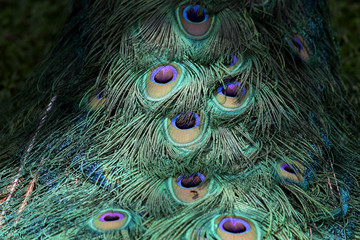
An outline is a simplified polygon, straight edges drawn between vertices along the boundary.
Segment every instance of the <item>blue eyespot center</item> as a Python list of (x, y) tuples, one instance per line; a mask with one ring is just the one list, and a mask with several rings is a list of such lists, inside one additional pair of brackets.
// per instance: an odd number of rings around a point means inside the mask
[(291, 38), (290, 40), (292, 44), (297, 50), (297, 51), (301, 51), (303, 50), (303, 46), (301, 42), (298, 38)]
[(152, 72), (150, 77), (152, 81), (158, 84), (165, 84), (169, 83), (173, 81), (177, 78), (177, 71), (174, 67), (170, 65), (165, 65), (167, 66), (160, 66), (158, 67)]
[(296, 174), (296, 172), (297, 172), (295, 168), (285, 163), (286, 164), (282, 164), (281, 167), (282, 170), (292, 174)]
[(100, 216), (99, 221), (104, 222), (109, 222), (118, 221), (124, 218), (124, 215), (118, 212), (108, 212)]
[[(205, 8), (201, 8), (201, 6), (199, 5), (188, 5), (183, 11), (183, 18), (187, 20), (188, 22), (197, 24), (205, 22), (209, 17), (209, 16), (206, 9)], [(203, 11), (199, 11), (200, 7), (202, 10)]]
[(105, 94), (107, 91), (107, 89), (104, 89), (100, 90), (98, 93), (97, 91), (96, 98), (98, 99), (102, 99), (105, 95)]
[(229, 67), (234, 66), (238, 61), (238, 59), (235, 54), (230, 54), (229, 57), (231, 60), (231, 64), (227, 66)]
[(247, 91), (245, 87), (242, 87), (241, 83), (239, 82), (230, 82), (220, 86), (217, 90), (218, 94), (225, 95), (223, 96), (234, 98), (238, 97), (240, 92), (241, 90), (241, 92), (240, 96), (243, 97), (246, 93)]
[(221, 220), (219, 224), (219, 229), (222, 231), (232, 234), (243, 234), (250, 231), (251, 229), (250, 225), (244, 220), (238, 218), (234, 218), (226, 217)]
[(174, 118), (172, 120), (172, 125), (177, 128), (181, 130), (187, 130), (192, 129), (200, 125), (200, 118), (197, 113), (190, 112), (189, 113), (179, 114)]
[(183, 176), (180, 176), (177, 180), (177, 185), (182, 188), (188, 189), (191, 188), (195, 188), (199, 186), (205, 179), (205, 177), (204, 175), (200, 173), (195, 173), (197, 174), (191, 174), (191, 175), (187, 177)]

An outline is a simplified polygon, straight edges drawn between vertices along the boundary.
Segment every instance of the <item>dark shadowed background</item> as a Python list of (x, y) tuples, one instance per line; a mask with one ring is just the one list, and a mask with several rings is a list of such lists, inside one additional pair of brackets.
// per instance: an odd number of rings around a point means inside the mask
[[(2, 114), (11, 114), (16, 108), (9, 99), (19, 92), (25, 81), (34, 71), (49, 50), (52, 44), (59, 34), (66, 17), (70, 10), (70, 4), (71, 0), (59, 0), (55, 1), (45, 0), (0, 0), (0, 106), (0, 110), (4, 110), (7, 106), (9, 109), (5, 111), (0, 111)], [(360, 106), (360, 0), (330, 0), (330, 5), (332, 17), (332, 21), (340, 49), (343, 79), (349, 92), (348, 98), (359, 112)], [(3, 123), (0, 117), (0, 130)]]

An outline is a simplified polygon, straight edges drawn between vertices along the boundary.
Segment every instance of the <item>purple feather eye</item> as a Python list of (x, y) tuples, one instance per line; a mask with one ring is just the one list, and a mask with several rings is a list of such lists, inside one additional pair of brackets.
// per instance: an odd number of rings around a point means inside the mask
[(249, 232), (251, 229), (250, 225), (244, 220), (242, 219), (236, 218), (232, 218), (226, 217), (221, 220), (219, 224), (219, 229), (224, 232), (226, 232), (232, 234), (243, 234)]
[(179, 147), (192, 149), (199, 143), (202, 138), (207, 125), (207, 120), (206, 115), (204, 115), (200, 112), (187, 112), (185, 113), (181, 113), (172, 118), (167, 118), (165, 121), (166, 134), (169, 138), (173, 144)]
[(147, 217), (148, 219), (149, 213), (145, 211), (144, 211), (143, 211), (139, 213), (139, 216), (146, 219)]
[(232, 54), (230, 54), (229, 57), (231, 61), (230, 65), (227, 66), (230, 67), (231, 67), (237, 64), (238, 63), (238, 59), (236, 55)]
[(259, 239), (256, 228), (255, 224), (250, 220), (246, 218), (241, 217), (237, 216), (228, 215), (224, 216), (221, 216), (214, 220), (217, 225), (216, 233), (220, 239), (225, 240), (254, 240)]
[(292, 167), (289, 165), (285, 163), (281, 165), (281, 168), (282, 170), (292, 174), (296, 174), (297, 171), (296, 171), (294, 167)]
[(200, 124), (200, 118), (197, 113), (189, 112), (191, 113), (179, 114), (174, 118), (173, 118), (171, 122), (174, 127), (181, 130), (187, 130), (195, 128), (199, 126)]
[(204, 7), (200, 12), (200, 5), (189, 5), (183, 9), (183, 18), (189, 22), (192, 23), (197, 23), (197, 24), (205, 22), (209, 17), (209, 16), (206, 9)]
[(158, 84), (167, 84), (173, 81), (177, 78), (177, 71), (174, 67), (170, 65), (165, 65), (167, 66), (160, 66), (158, 67), (152, 72), (150, 77), (152, 81)]
[(226, 66), (228, 67), (227, 68), (228, 72), (231, 72), (238, 68), (238, 66), (240, 66), (242, 62), (242, 59), (240, 55), (230, 53), (228, 56), (228, 58), (226, 60), (226, 64), (230, 64)]
[(118, 212), (108, 212), (104, 214), (99, 217), (99, 221), (104, 222), (109, 222), (118, 221), (124, 218), (124, 215)]
[(190, 38), (198, 40), (205, 38), (210, 32), (213, 26), (213, 16), (209, 15), (206, 9), (199, 5), (184, 5), (179, 7), (177, 14), (177, 17), (179, 25), (184, 34)]
[[(281, 162), (277, 164), (277, 172), (279, 175), (281, 177), (286, 180), (290, 180), (294, 182), (300, 182), (304, 180), (303, 174), (304, 172), (304, 166), (296, 161), (293, 166), (283, 162)], [(296, 167), (294, 166), (296, 163)]]
[(106, 89), (102, 89), (95, 94), (97, 95), (92, 95), (89, 99), (89, 110), (96, 110), (100, 108), (106, 101), (106, 94), (108, 90)]
[(232, 82), (228, 83), (219, 87), (217, 91), (219, 93), (217, 94), (225, 95), (223, 96), (234, 98), (238, 96), (238, 92), (239, 94), (241, 92), (240, 96), (242, 97), (245, 96), (246, 92), (247, 92), (246, 87), (242, 87), (241, 83), (237, 82)]
[(181, 176), (176, 180), (177, 184), (179, 187), (187, 189), (192, 188), (196, 188), (205, 180), (205, 176), (204, 175), (200, 173), (195, 173), (197, 174), (193, 174), (187, 177)]
[(167, 64), (163, 64), (157, 65), (150, 69), (146, 76), (145, 83), (145, 89), (146, 93), (145, 96), (149, 99), (153, 101), (158, 101), (164, 98), (175, 89), (180, 79), (181, 79), (182, 71), (181, 67), (175, 63), (169, 63)]
[(175, 177), (169, 178), (169, 189), (173, 197), (178, 201), (182, 203), (190, 203), (195, 202), (205, 197), (208, 193), (211, 186), (211, 179), (205, 182), (205, 174), (199, 173), (195, 173), (187, 176), (181, 175), (177, 178)]
[(130, 220), (131, 220), (131, 216), (127, 211), (118, 209), (114, 209), (110, 210), (110, 209), (105, 211), (98, 215), (90, 221), (90, 225), (94, 230), (102, 232), (118, 230), (120, 230), (127, 226)]
[(230, 82), (225, 84), (218, 87), (216, 91), (214, 91), (214, 96), (213, 100), (214, 102), (221, 110), (226, 111), (237, 112), (243, 109), (247, 106), (246, 102), (249, 98), (250, 92), (250, 88), (248, 84), (243, 84), (239, 82)]
[(306, 62), (310, 60), (310, 49), (307, 43), (303, 37), (299, 34), (298, 34), (290, 38), (289, 39), (290, 45), (292, 49), (302, 60)]
[(290, 38), (290, 41), (293, 46), (294, 46), (294, 50), (297, 50), (297, 52), (301, 52), (299, 51), (303, 50), (303, 46), (299, 39), (295, 38)]
[(105, 94), (107, 91), (107, 89), (103, 89), (101, 90), (96, 94), (96, 98), (99, 99), (100, 99), (104, 98)]

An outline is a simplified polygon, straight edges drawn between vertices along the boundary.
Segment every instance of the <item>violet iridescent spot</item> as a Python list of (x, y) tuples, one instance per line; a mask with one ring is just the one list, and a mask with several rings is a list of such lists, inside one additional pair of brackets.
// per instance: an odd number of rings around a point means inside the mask
[(298, 49), (296, 50), (299, 51), (303, 50), (303, 46), (301, 42), (298, 38), (290, 38), (290, 40), (294, 47)]
[(124, 218), (124, 215), (118, 212), (108, 212), (104, 214), (99, 217), (99, 221), (104, 222), (109, 222), (118, 221)]
[(152, 81), (158, 84), (165, 84), (169, 83), (173, 81), (177, 78), (177, 73), (176, 69), (172, 66), (171, 65), (167, 65), (165, 66), (160, 66), (158, 67), (152, 72), (150, 77)]
[(281, 168), (282, 170), (292, 174), (296, 174), (296, 172), (294, 168), (294, 167), (289, 166), (289, 165), (285, 163), (281, 165)]
[[(231, 97), (234, 98), (238, 96), (238, 92), (241, 88), (241, 83), (239, 82), (230, 82), (226, 84), (219, 87), (217, 90), (218, 93), (227, 97)], [(242, 90), (241, 96), (244, 96), (246, 93), (246, 89), (244, 86)]]
[(197, 113), (189, 112), (191, 113), (179, 114), (174, 118), (171, 120), (173, 126), (178, 129), (183, 130), (187, 130), (192, 129), (199, 126), (200, 124), (200, 118)]
[(232, 61), (230, 65), (227, 66), (229, 67), (233, 66), (237, 63), (238, 59), (235, 54), (233, 55), (234, 54), (230, 54), (229, 57), (230, 57)]
[(205, 179), (205, 177), (204, 175), (200, 173), (195, 173), (197, 174), (191, 174), (191, 175), (187, 177), (184, 176), (180, 176), (177, 180), (177, 184), (179, 187), (187, 189), (194, 188), (198, 187)]
[(232, 234), (243, 234), (249, 232), (251, 229), (250, 225), (244, 220), (237, 218), (231, 218), (227, 217), (222, 219), (219, 224), (219, 229), (224, 232), (226, 232)]
[(101, 90), (96, 94), (96, 98), (98, 99), (102, 99), (104, 96), (104, 95), (107, 91), (107, 89), (103, 89)]

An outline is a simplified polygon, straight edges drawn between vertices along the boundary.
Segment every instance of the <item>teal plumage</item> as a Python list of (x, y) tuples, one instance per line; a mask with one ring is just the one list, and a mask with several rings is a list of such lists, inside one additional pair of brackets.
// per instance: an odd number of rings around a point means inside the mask
[(22, 98), (24, 106), (4, 130), (1, 142), (1, 238), (22, 239), (277, 239), (356, 239), (360, 236), (359, 207), (359, 151), (357, 118), (344, 97), (345, 91), (339, 76), (338, 55), (330, 25), (326, 1), (294, 0), (256, 0), (152, 1), (115, 1), (91, 0), (74, 2), (73, 10), (60, 38), (38, 72), (31, 78)]

